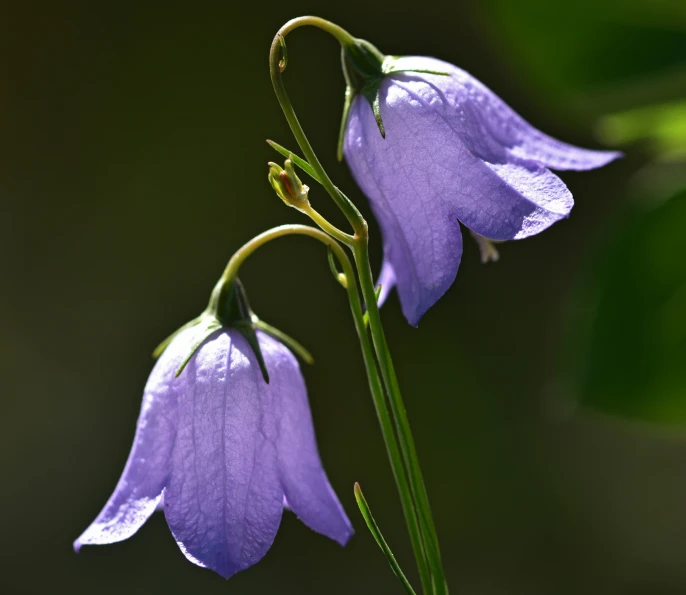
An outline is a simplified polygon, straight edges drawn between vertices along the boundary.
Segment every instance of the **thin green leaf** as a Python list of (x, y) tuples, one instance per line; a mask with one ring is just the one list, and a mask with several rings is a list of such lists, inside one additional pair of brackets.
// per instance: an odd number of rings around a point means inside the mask
[(271, 147), (285, 157), (290, 159), (307, 174), (320, 184), (321, 182), (311, 165), (305, 160), (286, 148), (273, 141), (268, 139), (267, 142)]
[(408, 595), (416, 595), (412, 587), (402, 571), (387, 543), (381, 533), (375, 521), (360, 487), (359, 483), (355, 483), (354, 490), (355, 498), (359, 508), (366, 523), (375, 540), (384, 554), (390, 566), (394, 573), (401, 582), (405, 590)]

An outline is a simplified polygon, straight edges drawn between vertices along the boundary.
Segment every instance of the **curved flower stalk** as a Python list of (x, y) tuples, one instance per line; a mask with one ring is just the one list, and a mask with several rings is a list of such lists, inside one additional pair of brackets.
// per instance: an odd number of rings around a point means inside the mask
[(425, 312), (444, 294), (456, 277), (462, 252), (461, 223), (471, 231), (490, 240), (515, 240), (536, 234), (569, 215), (574, 199), (566, 186), (551, 170), (585, 170), (601, 167), (621, 155), (615, 152), (586, 150), (555, 140), (531, 126), (477, 79), (454, 65), (430, 57), (384, 58), (372, 101), (362, 92), (353, 98), (344, 132), (344, 154), (355, 179), (367, 196), (383, 233), (384, 262), (379, 281), (383, 288), (381, 302), (396, 284), (404, 315), (415, 327)]
[(177, 378), (176, 373), (195, 341), (198, 328), (189, 328), (176, 335), (159, 359), (147, 382), (133, 446), (123, 475), (103, 511), (73, 545), (77, 551), (82, 545), (114, 543), (131, 537), (151, 515), (162, 500), (165, 518), (181, 550), (192, 563), (211, 569), (226, 578), (260, 561), (274, 541), (284, 507), (289, 508), (309, 527), (344, 546), (354, 531), (329, 483), (319, 457), (305, 385), (297, 361), (287, 347), (258, 329), (255, 334), (271, 381), (265, 383), (255, 352), (243, 334), (230, 327), (215, 331), (200, 345)]

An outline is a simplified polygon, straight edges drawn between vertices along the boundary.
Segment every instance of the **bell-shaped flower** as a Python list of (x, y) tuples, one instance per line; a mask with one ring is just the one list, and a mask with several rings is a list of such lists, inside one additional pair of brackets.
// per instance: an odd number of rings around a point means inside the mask
[(574, 202), (568, 188), (551, 170), (585, 170), (600, 167), (617, 158), (620, 153), (581, 149), (551, 138), (531, 126), (482, 83), (458, 67), (436, 59), (421, 57), (385, 58), (372, 46), (360, 40), (356, 55), (344, 53), (349, 92), (343, 132), (344, 155), (357, 182), (367, 196), (383, 233), (384, 262), (380, 279), (383, 300), (392, 286), (397, 285), (403, 313), (415, 327), (425, 312), (445, 293), (456, 277), (462, 252), (460, 223), (478, 235), (491, 240), (515, 240), (535, 235), (569, 214)]
[[(265, 383), (255, 351), (242, 332), (232, 328), (215, 329), (196, 349), (199, 324), (178, 333), (160, 357), (147, 382), (133, 446), (120, 482), (102, 512), (74, 544), (77, 551), (82, 545), (114, 543), (129, 538), (143, 525), (162, 501), (167, 524), (182, 551), (191, 562), (212, 569), (226, 578), (258, 562), (272, 545), (285, 507), (290, 509), (312, 529), (344, 545), (352, 534), (351, 525), (325, 475), (318, 453), (306, 389), (298, 363), (288, 348), (258, 329), (255, 335), (270, 379)], [(190, 345), (193, 354), (178, 377), (179, 368), (188, 357)]]

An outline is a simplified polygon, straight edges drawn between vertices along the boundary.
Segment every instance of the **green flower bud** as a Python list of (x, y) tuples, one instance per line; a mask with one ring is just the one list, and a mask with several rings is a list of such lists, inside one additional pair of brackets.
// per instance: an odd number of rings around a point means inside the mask
[(273, 162), (269, 162), (269, 169), (268, 180), (275, 191), (285, 204), (299, 210), (303, 210), (310, 206), (308, 197), (309, 189), (307, 185), (303, 184), (296, 174), (294, 168), (293, 160), (290, 158), (285, 161), (285, 169)]

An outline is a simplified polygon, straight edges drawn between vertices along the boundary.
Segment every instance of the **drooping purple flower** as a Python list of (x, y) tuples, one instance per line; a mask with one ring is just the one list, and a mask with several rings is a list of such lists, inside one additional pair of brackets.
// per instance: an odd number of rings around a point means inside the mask
[[(344, 154), (355, 179), (369, 199), (383, 234), (384, 262), (380, 279), (383, 300), (392, 286), (397, 285), (403, 313), (415, 327), (425, 312), (445, 293), (456, 277), (462, 252), (462, 238), (459, 222), (482, 237), (494, 240), (515, 240), (535, 235), (569, 214), (574, 202), (566, 185), (549, 170), (585, 170), (600, 167), (617, 158), (620, 153), (580, 149), (556, 140), (532, 127), (483, 84), (458, 67), (432, 58), (406, 57), (385, 59), (376, 78), (365, 78), (349, 112), (344, 140)], [(379, 51), (362, 41), (365, 60)], [(349, 82), (356, 74), (350, 69)], [(381, 124), (385, 130), (385, 139), (380, 132)]]
[(308, 527), (344, 545), (352, 534), (352, 527), (328, 481), (319, 458), (305, 385), (296, 359), (285, 346), (258, 330), (258, 341), (270, 378), (269, 385), (264, 381), (255, 354), (242, 334), (234, 329), (221, 329), (210, 336), (200, 347), (177, 379), (174, 375), (188, 352), (195, 328), (177, 335), (157, 362), (146, 385), (134, 443), (125, 470), (111, 498), (98, 517), (74, 544), (76, 551), (83, 545), (112, 543), (129, 538), (144, 524), (162, 500), (165, 518), (181, 550), (192, 563), (212, 569), (226, 578), (258, 562), (271, 546), (278, 530), (284, 506), (292, 510)]

